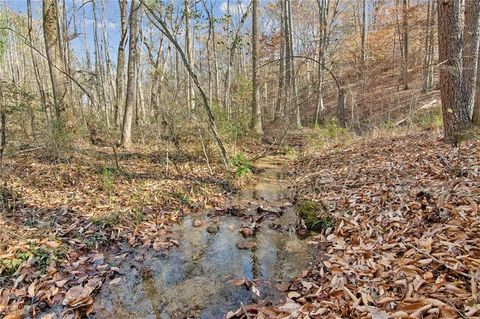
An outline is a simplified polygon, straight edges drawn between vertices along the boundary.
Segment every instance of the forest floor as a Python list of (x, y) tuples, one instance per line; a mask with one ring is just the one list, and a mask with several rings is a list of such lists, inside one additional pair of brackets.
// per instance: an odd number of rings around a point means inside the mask
[(284, 305), (270, 308), (253, 305), (237, 311), (236, 316), (246, 318), (246, 311), (258, 318), (297, 317), (324, 318), (478, 318), (480, 314), (478, 286), (480, 282), (480, 217), (479, 213), (480, 195), (480, 141), (465, 142), (457, 149), (443, 143), (440, 134), (430, 131), (358, 140), (346, 146), (338, 146), (319, 154), (304, 155), (294, 165), (295, 187), (298, 201), (313, 201), (333, 215), (336, 224), (316, 239), (321, 257), (315, 267), (291, 283), (287, 293), (289, 297)]
[[(477, 211), (480, 200), (480, 141), (467, 141), (457, 150), (443, 143), (437, 131), (422, 132), (353, 139), (312, 151), (299, 152), (291, 170), (297, 206), (306, 201), (333, 217), (334, 225), (313, 239), (319, 250), (316, 266), (307, 270), (285, 289), (286, 302), (280, 306), (268, 307), (252, 304), (230, 313), (228, 317), (261, 318), (296, 317), (349, 318), (466, 318), (480, 315), (477, 287), (480, 280), (480, 218)], [(180, 154), (141, 149), (115, 154), (109, 148), (85, 147), (63, 163), (54, 162), (43, 156), (41, 151), (20, 155), (5, 163), (8, 178), (2, 191), (2, 198), (5, 214), (0, 215), (0, 315), (10, 319), (33, 316), (58, 304), (65, 306), (64, 317), (71, 318), (91, 312), (95, 295), (103, 284), (115, 281), (120, 270), (108, 263), (108, 248), (120, 242), (161, 252), (179, 245), (171, 229), (185, 216), (199, 213), (207, 208), (224, 208), (229, 194), (242, 184), (232, 174), (214, 165), (210, 167), (203, 157), (186, 152)], [(312, 142), (308, 135), (296, 135), (290, 144), (300, 146)]]
[(217, 166), (209, 166), (204, 158), (197, 156), (197, 150), (165, 152), (165, 148), (148, 149), (140, 147), (127, 152), (119, 150), (117, 157), (111, 148), (84, 146), (78, 148), (72, 155), (60, 162), (45, 156), (45, 150), (38, 150), (7, 159), (4, 164), (4, 185), (1, 196), (4, 214), (0, 214), (0, 317), (19, 318), (30, 315), (35, 317), (38, 312), (61, 303), (71, 309), (88, 308), (93, 304), (93, 296), (107, 278), (115, 274), (115, 269), (108, 266), (102, 252), (115, 247), (116, 243), (125, 242), (132, 246), (159, 251), (167, 249), (177, 244), (171, 233), (171, 226), (187, 215), (194, 214), (208, 207), (221, 206), (229, 192), (233, 191), (236, 182), (230, 173)]

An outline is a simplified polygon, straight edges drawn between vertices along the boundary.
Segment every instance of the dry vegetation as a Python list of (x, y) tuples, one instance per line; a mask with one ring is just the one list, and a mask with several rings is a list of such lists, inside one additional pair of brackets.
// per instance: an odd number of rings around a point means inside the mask
[[(480, 201), (480, 142), (473, 141), (462, 144), (461, 149), (454, 149), (442, 143), (440, 135), (433, 130), (425, 132), (392, 134), (366, 139), (359, 139), (348, 145), (325, 150), (324, 154), (304, 156), (294, 164), (294, 171), (297, 201), (314, 201), (327, 208), (335, 220), (335, 225), (317, 238), (313, 244), (318, 245), (318, 259), (315, 267), (296, 280), (288, 287), (286, 304), (275, 308), (260, 308), (254, 304), (246, 309), (258, 318), (304, 317), (321, 318), (474, 318), (480, 313), (478, 303), (478, 281), (480, 262), (480, 242), (478, 236), (480, 221), (478, 212)], [(243, 310), (238, 310), (237, 317), (245, 317)]]

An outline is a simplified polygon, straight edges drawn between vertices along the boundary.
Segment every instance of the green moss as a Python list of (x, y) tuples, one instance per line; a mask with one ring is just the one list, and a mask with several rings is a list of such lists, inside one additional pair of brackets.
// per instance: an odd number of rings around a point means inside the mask
[(302, 202), (298, 207), (298, 211), (300, 216), (308, 229), (314, 231), (320, 231), (333, 226), (334, 222), (333, 218), (327, 211), (320, 209), (317, 203), (313, 201), (307, 201)]
[(120, 217), (118, 213), (112, 213), (112, 214), (104, 216), (98, 217), (92, 219), (92, 223), (97, 226), (99, 226), (103, 228), (110, 228), (118, 224), (120, 220)]

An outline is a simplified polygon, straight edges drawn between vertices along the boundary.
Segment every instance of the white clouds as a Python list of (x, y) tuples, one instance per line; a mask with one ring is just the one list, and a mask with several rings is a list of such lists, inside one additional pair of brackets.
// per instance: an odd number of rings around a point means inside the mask
[[(244, 1), (238, 1), (230, 0), (230, 13), (233, 14), (242, 14), (246, 11), (248, 6), (247, 5)], [(225, 14), (228, 12), (228, 1), (223, 1), (220, 6), (220, 10)]]
[[(107, 29), (115, 29), (119, 26), (117, 24), (111, 21), (107, 21), (106, 24)], [(85, 22), (87, 26), (93, 26), (94, 20), (89, 18), (85, 18)], [(102, 24), (101, 22), (97, 22), (97, 26), (98, 28), (102, 28)]]

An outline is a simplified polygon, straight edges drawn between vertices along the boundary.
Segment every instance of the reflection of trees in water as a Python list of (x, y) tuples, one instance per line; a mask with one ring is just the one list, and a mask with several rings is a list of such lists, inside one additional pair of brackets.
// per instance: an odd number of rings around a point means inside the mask
[(283, 279), (285, 259), (286, 259), (286, 249), (285, 251), (286, 243), (286, 239), (281, 236), (279, 236), (275, 235), (275, 252), (276, 258), (272, 271), (271, 279)]
[(156, 318), (159, 319), (161, 318), (161, 310), (164, 306), (164, 302), (161, 302), (161, 299), (157, 289), (155, 283), (151, 270), (148, 270), (141, 272), (141, 276), (143, 287), (144, 293), (147, 298), (150, 302), (152, 306), (153, 312)]
[(259, 257), (258, 256), (258, 249), (254, 249), (251, 254), (252, 273), (253, 279), (256, 279), (261, 278), (262, 275), (261, 270), (261, 261)]

